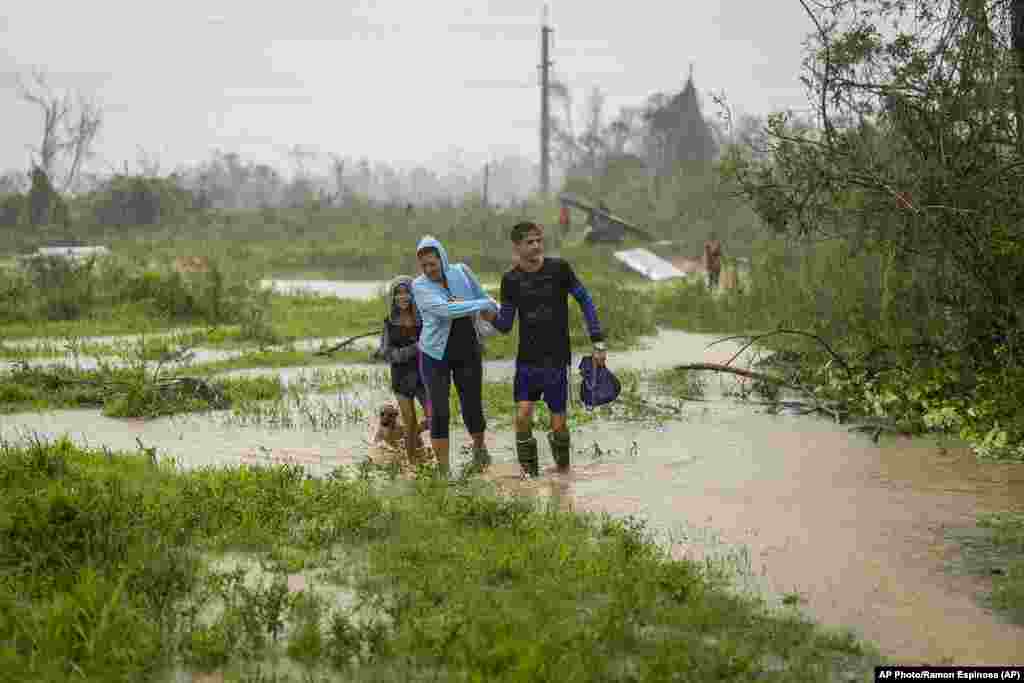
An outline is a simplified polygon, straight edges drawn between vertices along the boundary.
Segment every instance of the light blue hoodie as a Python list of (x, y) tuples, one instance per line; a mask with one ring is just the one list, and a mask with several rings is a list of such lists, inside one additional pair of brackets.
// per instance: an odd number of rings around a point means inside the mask
[[(435, 247), (439, 253), (443, 271), (448, 283), (448, 290), (440, 283), (434, 282), (422, 274), (415, 278), (412, 289), (416, 306), (422, 317), (423, 325), (419, 341), (420, 350), (436, 360), (443, 360), (453, 318), (467, 317), (486, 310), (497, 312), (498, 308), (495, 301), (486, 294), (472, 270), (465, 264), (449, 264), (447, 252), (438, 240), (428, 234), (422, 238), (417, 247), (417, 253), (426, 247)], [(452, 296), (460, 298), (461, 302), (450, 302), (449, 291)]]

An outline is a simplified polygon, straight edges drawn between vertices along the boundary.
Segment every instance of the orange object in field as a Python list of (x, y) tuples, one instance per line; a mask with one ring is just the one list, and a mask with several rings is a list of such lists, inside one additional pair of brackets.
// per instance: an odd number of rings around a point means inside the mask
[(568, 226), (570, 223), (569, 211), (568, 207), (562, 206), (560, 210), (559, 223), (563, 226)]

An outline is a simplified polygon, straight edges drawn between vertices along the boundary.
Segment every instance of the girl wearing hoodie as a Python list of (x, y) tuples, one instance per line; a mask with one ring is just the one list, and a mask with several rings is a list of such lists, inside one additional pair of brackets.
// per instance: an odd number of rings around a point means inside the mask
[(422, 372), (432, 410), (430, 429), (433, 449), (442, 473), (447, 475), (449, 467), (450, 384), (454, 381), (459, 398), (464, 423), (473, 440), (473, 465), (482, 469), (491, 463), (484, 441), (485, 420), (482, 403), (482, 354), (474, 320), (475, 314), (487, 311), (496, 313), (498, 309), (496, 302), (486, 294), (472, 270), (465, 264), (450, 264), (445, 249), (437, 239), (429, 235), (423, 237), (417, 247), (417, 258), (423, 274), (413, 280), (413, 297), (424, 322), (419, 342), (422, 364)]
[(414, 303), (412, 293), (412, 277), (398, 276), (390, 283), (388, 289), (388, 310), (376, 355), (390, 363), (391, 387), (399, 406), (406, 432), (406, 449), (411, 462), (414, 458), (419, 442), (420, 424), (416, 414), (415, 400), (419, 400), (425, 415), (429, 415), (429, 404), (425, 386), (419, 371), (419, 355), (417, 343), (422, 329), (422, 319)]

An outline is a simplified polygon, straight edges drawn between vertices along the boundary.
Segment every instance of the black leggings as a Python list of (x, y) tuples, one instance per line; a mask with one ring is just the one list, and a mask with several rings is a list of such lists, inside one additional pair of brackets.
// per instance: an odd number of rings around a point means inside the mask
[(431, 437), (437, 439), (445, 439), (449, 438), (450, 412), (449, 401), (451, 381), (454, 379), (465, 426), (470, 434), (482, 433), (486, 427), (482, 403), (482, 359), (478, 353), (467, 358), (454, 360), (437, 360), (423, 352), (422, 357), (424, 382), (426, 384), (431, 406)]

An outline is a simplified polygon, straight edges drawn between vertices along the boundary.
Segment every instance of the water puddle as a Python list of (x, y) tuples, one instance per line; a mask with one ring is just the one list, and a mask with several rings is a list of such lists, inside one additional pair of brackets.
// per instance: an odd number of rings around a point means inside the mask
[(385, 281), (353, 281), (331, 280), (295, 280), (269, 279), (260, 281), (260, 286), (265, 289), (270, 289), (281, 294), (301, 294), (323, 296), (330, 296), (346, 299), (373, 299), (381, 296), (387, 284)]

